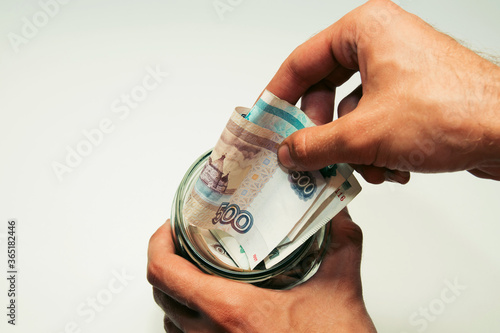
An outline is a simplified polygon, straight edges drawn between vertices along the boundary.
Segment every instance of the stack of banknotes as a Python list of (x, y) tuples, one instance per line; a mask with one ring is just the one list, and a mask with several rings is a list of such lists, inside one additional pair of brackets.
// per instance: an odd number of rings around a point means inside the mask
[(265, 91), (252, 109), (239, 107), (235, 109), (192, 190), (183, 210), (183, 214), (207, 257), (220, 266), (235, 270), (269, 269), (292, 253), (327, 223), (362, 190), (353, 174), (353, 170), (348, 164), (336, 164), (317, 171), (294, 171), (283, 168), (277, 161), (277, 150), (281, 142), (292, 133), (315, 124), (298, 108)]

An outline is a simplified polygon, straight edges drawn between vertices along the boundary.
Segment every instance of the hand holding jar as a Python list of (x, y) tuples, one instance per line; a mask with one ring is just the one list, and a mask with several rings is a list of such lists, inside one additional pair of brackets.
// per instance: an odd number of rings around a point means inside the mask
[(351, 219), (347, 211), (343, 210), (331, 222), (331, 241), (325, 257), (317, 273), (306, 282), (289, 290), (272, 290), (203, 273), (195, 265), (176, 254), (169, 221), (159, 228), (150, 241), (148, 256), (148, 280), (153, 286), (155, 300), (165, 313), (164, 325), (167, 332), (294, 332), (376, 332), (373, 324), (366, 310), (362, 296), (360, 269), (362, 242), (362, 234), (360, 229)]

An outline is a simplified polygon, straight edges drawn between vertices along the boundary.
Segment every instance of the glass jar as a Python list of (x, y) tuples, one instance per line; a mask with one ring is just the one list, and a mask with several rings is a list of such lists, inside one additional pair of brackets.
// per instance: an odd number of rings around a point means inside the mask
[(303, 244), (279, 263), (269, 269), (239, 270), (233, 270), (220, 266), (209, 260), (197, 244), (197, 240), (188, 224), (183, 218), (183, 212), (184, 204), (188, 199), (192, 189), (211, 153), (210, 149), (195, 161), (186, 173), (181, 182), (174, 197), (171, 213), (171, 221), (173, 237), (176, 247), (177, 253), (195, 264), (204, 272), (233, 280), (250, 283), (260, 287), (276, 289), (288, 289), (306, 281), (316, 273), (327, 249), (329, 241), (329, 234), (330, 222), (323, 227)]

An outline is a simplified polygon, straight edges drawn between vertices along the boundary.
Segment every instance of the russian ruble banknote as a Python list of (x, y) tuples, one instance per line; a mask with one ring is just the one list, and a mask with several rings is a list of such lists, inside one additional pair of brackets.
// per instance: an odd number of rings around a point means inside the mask
[(322, 209), (319, 209), (312, 215), (310, 219), (295, 236), (291, 232), (264, 260), (266, 269), (271, 268), (289, 255), (317, 232), (324, 224), (325, 219), (327, 222), (331, 220), (330, 216), (338, 214), (346, 205), (350, 203), (361, 190), (361, 188), (353, 174), (337, 189), (322, 204), (326, 206)]
[[(300, 129), (314, 125), (312, 121), (298, 108), (266, 91), (252, 109), (238, 108), (232, 114), (198, 179), (184, 208), (184, 217), (188, 223), (202, 229), (211, 230), (211, 234), (215, 237), (238, 267), (244, 269), (253, 269), (275, 249), (281, 249), (280, 253), (286, 253), (285, 248), (296, 248), (325, 224), (346, 205), (347, 201), (335, 201), (336, 192), (343, 184), (350, 183), (352, 190), (348, 193), (350, 200), (361, 190), (352, 174), (352, 168), (345, 164), (334, 165), (319, 171), (293, 171), (284, 169), (278, 162), (276, 153), (280, 144), (287, 136)], [(275, 255), (266, 265), (276, 264), (283, 255)]]
[(216, 238), (211, 234), (210, 230), (205, 229), (194, 226), (189, 226), (190, 230), (193, 240), (197, 245), (198, 250), (203, 253), (203, 256), (211, 261), (217, 263), (221, 267), (232, 269), (236, 266), (236, 264)]

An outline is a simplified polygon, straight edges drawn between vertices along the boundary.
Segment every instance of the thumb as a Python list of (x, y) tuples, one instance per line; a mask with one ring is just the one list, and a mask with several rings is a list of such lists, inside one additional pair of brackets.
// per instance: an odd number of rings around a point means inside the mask
[(337, 279), (344, 279), (347, 281), (354, 282), (355, 286), (359, 281), (359, 276), (362, 251), (363, 234), (360, 227), (353, 222), (346, 208), (345, 208), (333, 218), (330, 224), (330, 245), (325, 256), (323, 261), (317, 274), (319, 279), (323, 279), (330, 281)]
[(380, 143), (385, 135), (380, 122), (374, 115), (374, 111), (359, 110), (363, 106), (359, 105), (354, 111), (334, 121), (324, 125), (302, 129), (292, 134), (284, 140), (278, 150), (278, 159), (284, 167), (294, 170), (317, 170), (334, 163), (346, 163), (368, 165), (375, 163)]
[(345, 246), (352, 246), (355, 248), (360, 249), (362, 245), (363, 241), (363, 236), (361, 228), (357, 224), (353, 222), (346, 206), (332, 219), (331, 224), (331, 228), (330, 232), (331, 236), (331, 244), (334, 249)]

